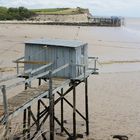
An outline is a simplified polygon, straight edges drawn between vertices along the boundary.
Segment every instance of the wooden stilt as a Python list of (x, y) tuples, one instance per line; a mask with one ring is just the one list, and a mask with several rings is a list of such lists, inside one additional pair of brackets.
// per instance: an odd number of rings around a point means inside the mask
[(50, 117), (50, 140), (54, 140), (54, 97), (52, 93), (52, 73), (50, 70), (49, 75), (49, 101), (50, 111), (49, 109)]
[(5, 126), (6, 130), (4, 136), (7, 140), (9, 136), (8, 137), (9, 129), (9, 122), (8, 118), (9, 116), (8, 105), (6, 91), (6, 87), (4, 84), (2, 87), (2, 91), (1, 89), (3, 96), (4, 112), (5, 120), (5, 124), (6, 128)]
[(61, 90), (61, 134), (63, 131), (64, 124), (63, 126), (64, 122), (64, 115), (63, 117), (64, 113), (63, 110), (64, 112), (63, 105), (63, 87)]
[(86, 122), (86, 135), (89, 135), (89, 120), (88, 107), (88, 79), (86, 77), (85, 82), (85, 108)]
[(74, 82), (73, 89), (73, 140), (77, 139), (76, 138), (76, 87)]
[(40, 128), (39, 123), (40, 125), (40, 117), (39, 119), (40, 115), (40, 100), (38, 100), (37, 113), (37, 122), (38, 126), (37, 124), (37, 130), (41, 129)]
[(40, 87), (41, 83), (41, 79), (39, 77), (39, 82), (38, 84)]
[[(28, 87), (28, 83), (25, 83), (25, 89), (26, 91)], [(26, 81), (28, 78), (25, 78)]]
[(26, 140), (25, 133), (26, 135), (26, 115), (27, 113), (26, 108), (23, 113), (23, 139)]
[(30, 109), (31, 111), (31, 106), (29, 106), (28, 109), (28, 122), (27, 126), (28, 124), (28, 129), (27, 134), (28, 132), (27, 136), (27, 139), (30, 139), (30, 132), (31, 120), (31, 113)]

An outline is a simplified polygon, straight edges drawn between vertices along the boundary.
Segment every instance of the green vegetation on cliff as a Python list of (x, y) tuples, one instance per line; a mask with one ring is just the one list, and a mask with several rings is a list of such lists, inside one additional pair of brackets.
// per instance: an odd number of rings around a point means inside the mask
[(80, 14), (89, 13), (89, 10), (88, 9), (84, 9), (79, 7), (75, 8), (56, 8), (40, 9), (29, 9), (22, 7), (16, 8), (12, 8), (0, 7), (0, 20), (25, 20), (30, 18), (35, 15), (39, 14), (58, 15), (69, 15)]
[(53, 14), (51, 15), (55, 14), (60, 15), (58, 14), (66, 15), (75, 14), (79, 14), (88, 13), (89, 12), (88, 9), (84, 9), (79, 7), (75, 8), (55, 8), (41, 9), (34, 9), (30, 10), (38, 14)]
[(0, 20), (23, 20), (27, 19), (31, 17), (35, 14), (33, 11), (29, 10), (26, 8), (22, 7), (16, 8), (12, 8), (0, 7)]

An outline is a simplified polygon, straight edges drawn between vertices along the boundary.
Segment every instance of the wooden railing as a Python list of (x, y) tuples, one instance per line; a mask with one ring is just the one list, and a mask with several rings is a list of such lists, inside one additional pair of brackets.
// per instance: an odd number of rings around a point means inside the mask
[(39, 72), (39, 71), (44, 69), (52, 65), (52, 63), (48, 63), (50, 64), (45, 65), (34, 70), (29, 73), (31, 74), (29, 78), (29, 79), (16, 83), (15, 83), (11, 85), (6, 87), (6, 85), (2, 85), (1, 84), (0, 89), (2, 93), (3, 99), (4, 112), (4, 116), (1, 122), (1, 119), (0, 122), (3, 123), (8, 122), (8, 120), (7, 122), (9, 113), (8, 109), (8, 105), (6, 91), (19, 85), (25, 84), (28, 83), (30, 87), (31, 85), (31, 81), (35, 80), (36, 79), (44, 76), (48, 76), (49, 82), (49, 96), (51, 96), (52, 90), (52, 81), (53, 75), (62, 70), (68, 67), (69, 65), (70, 64), (66, 64), (52, 71), (53, 70), (49, 70), (40, 74), (34, 75), (33, 74), (37, 73), (35, 72)]

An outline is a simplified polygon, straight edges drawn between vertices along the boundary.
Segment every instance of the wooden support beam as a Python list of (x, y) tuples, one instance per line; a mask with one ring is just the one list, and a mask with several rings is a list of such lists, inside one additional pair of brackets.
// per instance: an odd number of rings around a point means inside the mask
[(86, 78), (85, 81), (85, 108), (86, 122), (86, 135), (89, 135), (89, 119), (88, 106), (88, 78)]
[(52, 93), (52, 71), (50, 71), (49, 74), (49, 105), (50, 109), (49, 107), (50, 121), (50, 140), (54, 140), (54, 95)]
[[(67, 95), (69, 92), (73, 90), (73, 86), (71, 86), (64, 94), (63, 92), (63, 97)], [(54, 105), (56, 105), (61, 99), (61, 97), (59, 97), (56, 101), (55, 99)], [(80, 83), (75, 83), (77, 87)]]
[(12, 62), (17, 63), (30, 64), (38, 64), (43, 65), (48, 64), (48, 62), (40, 61), (14, 61)]
[(41, 78), (39, 78), (39, 82), (38, 84), (40, 87), (41, 83)]
[(76, 138), (76, 86), (74, 82), (73, 84), (73, 140), (77, 139)]
[(64, 112), (63, 99), (63, 87), (61, 90), (61, 95), (60, 93), (61, 97), (61, 134), (63, 132), (64, 122), (63, 124), (64, 120)]
[(27, 128), (28, 126), (27, 131), (27, 139), (30, 139), (30, 132), (31, 120), (31, 106), (29, 106), (28, 109), (28, 119)]
[[(26, 91), (28, 87), (28, 83), (25, 82), (25, 89)], [(26, 81), (28, 78), (25, 78)]]
[(37, 132), (40, 128), (39, 126), (40, 122), (40, 117), (39, 119), (40, 115), (40, 100), (38, 100), (37, 109), (37, 125), (38, 123), (37, 128)]
[(39, 124), (40, 128), (41, 128), (41, 127), (45, 122), (47, 119), (49, 115), (49, 113), (43, 115), (47, 115), (43, 118), (42, 122), (40, 122), (40, 126)]
[[(66, 101), (67, 104), (72, 108), (73, 108), (73, 105), (64, 97), (63, 96), (63, 100)], [(86, 121), (86, 119), (76, 108), (76, 112)], [(61, 95), (58, 91), (57, 93), (60, 95)]]
[[(68, 135), (71, 140), (72, 138), (72, 137), (69, 132), (64, 128), (66, 127), (63, 127), (64, 132)], [(61, 126), (61, 124), (59, 120), (54, 116), (54, 119), (58, 124), (59, 125)]]
[(2, 89), (1, 89), (3, 97), (4, 113), (5, 125), (6, 130), (4, 134), (4, 136), (6, 139), (10, 136), (8, 136), (9, 130), (9, 123), (8, 116), (9, 118), (8, 105), (6, 91), (6, 86), (4, 85), (2, 85)]
[(26, 108), (23, 113), (23, 139), (26, 140), (26, 136), (25, 138), (26, 134), (26, 123), (27, 113)]

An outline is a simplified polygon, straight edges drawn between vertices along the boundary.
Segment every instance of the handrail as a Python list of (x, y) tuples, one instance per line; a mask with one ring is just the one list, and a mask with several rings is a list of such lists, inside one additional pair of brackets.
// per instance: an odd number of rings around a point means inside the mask
[(31, 74), (33, 74), (48, 67), (52, 65), (52, 63), (48, 63), (50, 64), (44, 65), (38, 68), (31, 71)]
[[(90, 61), (94, 61), (94, 68), (93, 69), (95, 73), (97, 69), (98, 71), (97, 66), (98, 57), (88, 57), (88, 59), (93, 59)], [(90, 67), (90, 69), (91, 69), (91, 68)]]
[(12, 62), (18, 63), (17, 64), (17, 74), (19, 74), (19, 65), (18, 61), (19, 61), (25, 58), (26, 57), (21, 57)]
[(56, 73), (69, 66), (69, 64), (66, 64), (58, 68), (53, 71), (52, 70), (52, 75)]
[[(16, 86), (17, 86), (27, 83), (29, 84), (30, 82), (38, 78), (49, 75), (50, 70), (47, 71), (42, 73), (29, 78), (29, 79), (15, 83), (5, 88), (9, 90), (10, 89)], [(52, 75), (53, 75), (63, 69), (69, 66), (69, 64), (66, 64), (58, 68), (53, 71), (52, 70)], [(51, 65), (51, 64), (50, 63), (50, 65)], [(46, 65), (46, 67), (47, 67), (47, 66)], [(39, 68), (38, 67), (38, 69), (39, 69)]]
[(23, 73), (10, 76), (0, 79), (0, 83), (4, 82), (15, 79), (19, 76), (25, 74), (25, 73), (29, 73), (33, 70), (31, 69), (28, 70)]
[(13, 61), (14, 62), (24, 59), (26, 57), (23, 57), (25, 56), (21, 57)]
[(97, 61), (98, 57), (88, 57), (88, 59), (94, 59), (95, 60), (96, 59)]

